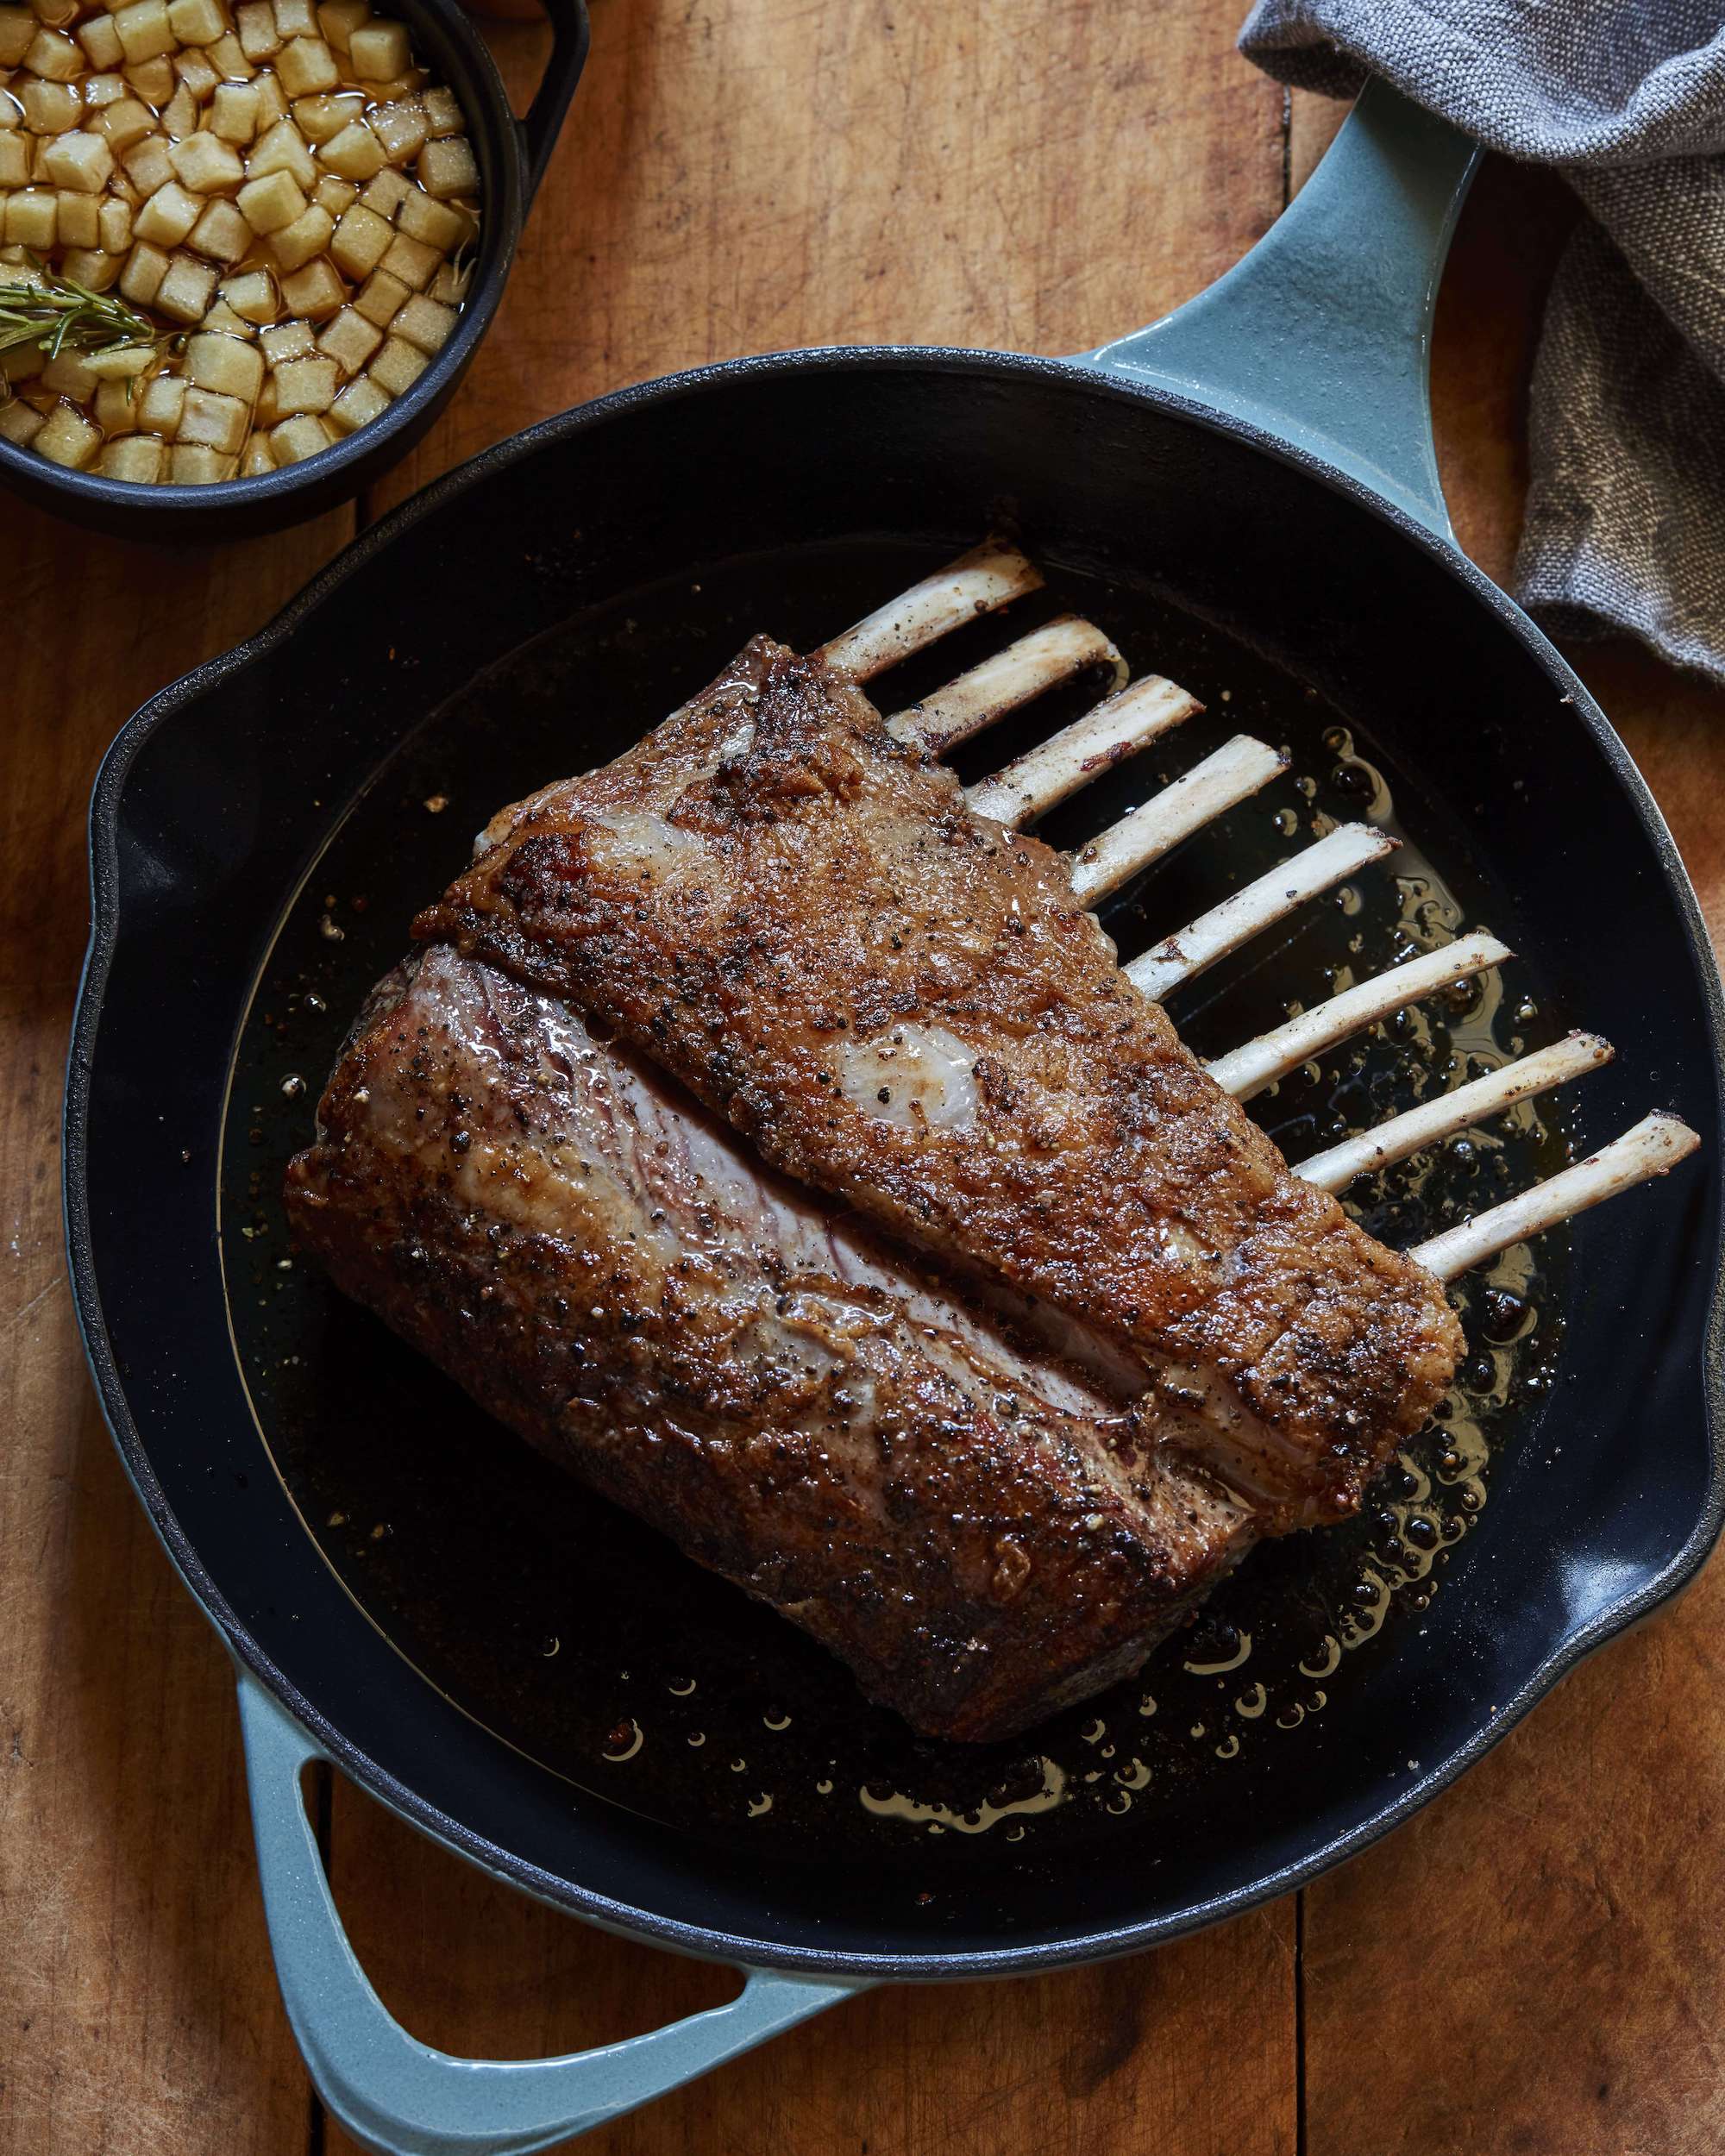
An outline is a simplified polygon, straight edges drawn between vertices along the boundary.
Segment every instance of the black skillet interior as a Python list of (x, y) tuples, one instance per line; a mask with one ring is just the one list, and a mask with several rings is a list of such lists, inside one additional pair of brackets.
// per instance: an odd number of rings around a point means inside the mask
[[(607, 400), (482, 458), (367, 537), (254, 647), (166, 692), (125, 733), (97, 790), (98, 940), (75, 1044), (68, 1175), (78, 1293), (121, 1446), (175, 1556), (237, 1645), (362, 1780), (489, 1865), (568, 1907), (708, 1952), (933, 1974), (1116, 1952), (1226, 1913), (1382, 1831), (1498, 1735), (1571, 1659), (1686, 1579), (1718, 1530), (1708, 1330), (1719, 1241), (1716, 987), (1680, 870), (1615, 743), (1503, 601), (1342, 490), (1186, 416), (1052, 365), (925, 354), (756, 362)], [(1565, 1103), (1353, 1194), (1396, 1240), (1522, 1184), (1658, 1104), (1678, 1108), (1703, 1135), (1701, 1160), (1464, 1291), (1473, 1353), (1446, 1415), (1354, 1527), (1264, 1550), (1131, 1687), (988, 1753), (916, 1742), (812, 1645), (534, 1459), (292, 1258), (275, 1194), (350, 1012), (493, 807), (616, 751), (704, 681), (754, 628), (810, 645), (1004, 520), (1051, 575), (1021, 620), (1070, 605), (1207, 699), (1208, 713), (1050, 831), (1088, 830), (1238, 730), (1290, 747), (1294, 772), (1122, 898), (1109, 924), (1130, 950), (1261, 871), (1325, 816), (1393, 814), (1408, 850), (1172, 1000), (1195, 1047), (1213, 1053), (1343, 980), (1461, 925), (1489, 924), (1523, 954), (1482, 1001), (1466, 995), (1284, 1085), (1258, 1112), (1294, 1155), (1402, 1101), (1452, 1056), (1491, 1062), (1580, 1023), (1616, 1039), (1622, 1059)], [(982, 625), (884, 687), (906, 699), (1008, 633)], [(1050, 704), (988, 755), (1068, 713)]]

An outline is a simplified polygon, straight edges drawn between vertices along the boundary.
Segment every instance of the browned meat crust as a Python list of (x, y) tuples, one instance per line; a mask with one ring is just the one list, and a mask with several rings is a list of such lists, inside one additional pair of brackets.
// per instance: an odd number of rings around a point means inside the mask
[(1420, 1427), (1450, 1379), (1461, 1338), (1439, 1282), (1352, 1225), (1333, 1199), (1304, 1184), (1119, 971), (1111, 943), (1072, 895), (1062, 857), (969, 812), (950, 772), (890, 732), (868, 699), (812, 661), (756, 638), (712, 687), (612, 766), (549, 788), (495, 820), (477, 863), (415, 927), (568, 1002), (679, 1078), (789, 1175), (840, 1196), (905, 1241), (1008, 1282), (1084, 1320), (1157, 1371), (1164, 1400), (1190, 1413), (1190, 1441), (1258, 1501), (1270, 1531), (1342, 1516), (1400, 1438)]
[(1250, 1512), (1156, 1444), (1144, 1416), (1022, 1344), (753, 1163), (697, 1107), (624, 1053), (599, 1047), (565, 1006), (436, 949), (375, 1000), (321, 1102), (319, 1141), (292, 1164), (286, 1196), (294, 1232), (344, 1288), (455, 1376), (485, 1408), (838, 1652), (870, 1694), (931, 1734), (974, 1740), (1006, 1736), (1125, 1676), (1256, 1537)]

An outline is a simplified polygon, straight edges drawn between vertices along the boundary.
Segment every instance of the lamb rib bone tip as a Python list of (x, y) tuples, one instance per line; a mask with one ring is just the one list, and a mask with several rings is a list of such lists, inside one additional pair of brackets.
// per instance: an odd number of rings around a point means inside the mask
[(1146, 675), (1117, 692), (1077, 720), (967, 790), (967, 801), (974, 812), (1013, 827), (1029, 824), (1204, 707), (1185, 690), (1159, 675)]
[(1663, 1175), (1700, 1146), (1699, 1136), (1674, 1114), (1657, 1110), (1594, 1154), (1529, 1189), (1413, 1248), (1407, 1255), (1446, 1282), (1508, 1249), (1645, 1181)]
[(1042, 586), (1041, 573), (1018, 548), (997, 538), (983, 543), (886, 604), (813, 654), (839, 675), (855, 683), (863, 683), (982, 614), (991, 613)]
[(1411, 1002), (1513, 956), (1510, 949), (1487, 933), (1476, 932), (1394, 967), (1340, 993), (1208, 1064), (1209, 1075), (1236, 1099), (1247, 1100), (1303, 1062)]
[(1079, 850), (1073, 857), (1070, 879), (1075, 895), (1086, 906), (1094, 906), (1206, 824), (1242, 801), (1287, 769), (1287, 759), (1263, 743), (1244, 735), (1236, 736), (1141, 807), (1127, 814)]
[(1004, 716), (1087, 669), (1107, 667), (1117, 687), (1126, 683), (1129, 669), (1117, 648), (1101, 630), (1080, 617), (1063, 614), (970, 668), (925, 699), (886, 719), (888, 731), (900, 742), (919, 746), (938, 756), (985, 730)]
[(1296, 1166), (1294, 1171), (1304, 1180), (1334, 1194), (1366, 1170), (1390, 1166), (1426, 1145), (1438, 1143), (1503, 1112), (1543, 1091), (1567, 1082), (1607, 1063), (1615, 1053), (1610, 1044), (1597, 1035), (1578, 1031), (1452, 1091), (1425, 1100), (1372, 1129), (1352, 1136)]
[(1170, 992), (1354, 872), (1398, 848), (1401, 841), (1370, 824), (1352, 824), (1338, 827), (1304, 850), (1233, 894), (1198, 918), (1131, 962), (1125, 968), (1128, 980), (1152, 1000), (1162, 1001)]

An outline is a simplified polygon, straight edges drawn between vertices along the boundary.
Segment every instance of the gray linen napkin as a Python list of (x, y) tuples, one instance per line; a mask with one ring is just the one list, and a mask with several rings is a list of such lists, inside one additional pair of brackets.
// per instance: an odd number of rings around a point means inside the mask
[(1725, 0), (1258, 0), (1241, 34), (1241, 50), (1285, 84), (1349, 96), (1373, 72), (1498, 151), (1559, 168), (1589, 212), (1565, 250), (1551, 293), (1536, 360), (1530, 413), (1531, 481), (1515, 574), (1516, 596), (1548, 628), (1574, 636), (1628, 630), (1666, 658), (1725, 682)]

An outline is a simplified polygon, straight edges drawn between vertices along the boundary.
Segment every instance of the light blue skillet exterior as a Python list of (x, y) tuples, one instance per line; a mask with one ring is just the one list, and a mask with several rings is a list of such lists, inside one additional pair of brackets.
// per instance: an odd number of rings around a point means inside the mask
[[(1357, 479), (1443, 538), (1451, 538), (1432, 442), (1427, 385), (1430, 330), (1438, 280), (1479, 150), (1471, 141), (1379, 85), (1366, 90), (1314, 176), (1263, 241), (1218, 284), (1160, 323), (1081, 356), (1095, 371), (1193, 400), (1266, 432)], [(869, 1985), (752, 1970), (733, 2002), (624, 2042), (542, 2062), (460, 2060), (419, 2043), (389, 2016), (357, 1962), (334, 1905), (301, 1795), (301, 1773), (320, 1748), (263, 1688), (242, 1671), (238, 1689), (264, 1904), (280, 1985), (292, 2026), (322, 2100), (356, 2140), (388, 2156), (527, 2156), (643, 2105)]]

